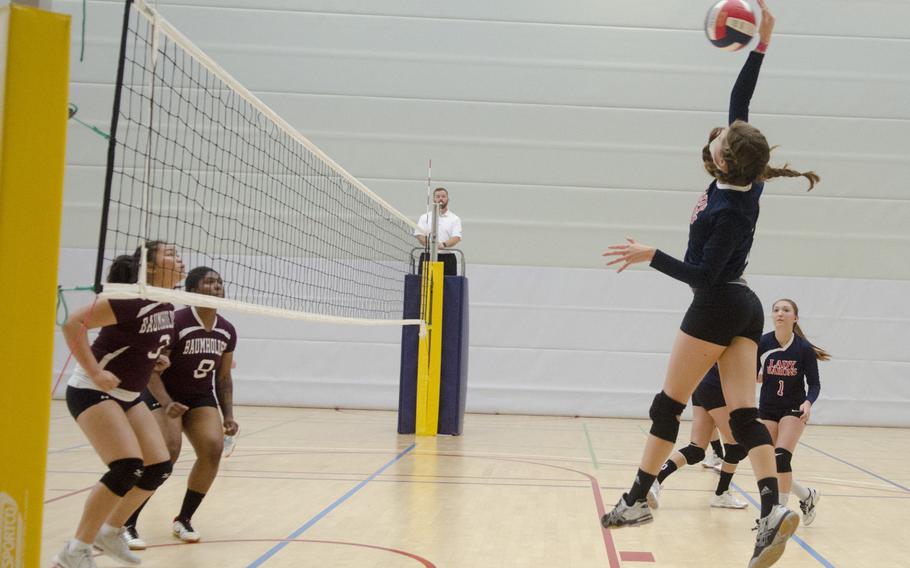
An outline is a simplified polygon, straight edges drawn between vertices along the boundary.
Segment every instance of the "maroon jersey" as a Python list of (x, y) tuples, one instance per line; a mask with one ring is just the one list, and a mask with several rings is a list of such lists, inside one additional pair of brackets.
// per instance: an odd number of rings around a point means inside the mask
[(92, 352), (102, 369), (110, 371), (120, 379), (120, 389), (139, 393), (146, 388), (152, 370), (159, 355), (174, 343), (174, 308), (172, 304), (139, 299), (119, 300), (113, 299), (108, 301), (116, 318), (116, 324), (103, 327), (92, 345)]
[(236, 346), (237, 336), (233, 325), (218, 314), (211, 332), (207, 330), (193, 307), (188, 307), (175, 311), (175, 323), (176, 341), (170, 355), (171, 366), (162, 374), (162, 380), (168, 393), (175, 398), (191, 397), (210, 393), (213, 389), (213, 380), (220, 366), (223, 354), (233, 352)]

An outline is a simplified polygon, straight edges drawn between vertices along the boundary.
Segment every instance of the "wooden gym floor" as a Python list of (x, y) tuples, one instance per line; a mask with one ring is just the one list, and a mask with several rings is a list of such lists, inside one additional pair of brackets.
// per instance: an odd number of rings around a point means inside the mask
[[(151, 547), (141, 554), (145, 568), (419, 567), (474, 568), (501, 567), (716, 568), (747, 565), (753, 545), (756, 495), (751, 470), (744, 463), (733, 480), (735, 490), (744, 492), (754, 504), (744, 511), (712, 509), (707, 506), (717, 474), (699, 466), (684, 468), (667, 481), (654, 524), (604, 532), (598, 518), (631, 482), (645, 437), (646, 421), (586, 418), (468, 415), (463, 436), (428, 439), (397, 435), (395, 412), (255, 407), (235, 409), (241, 432), (235, 454), (223, 461), (218, 479), (193, 520), (202, 542), (184, 545), (170, 535), (170, 521), (179, 509), (193, 455), (188, 443), (173, 475), (146, 507), (138, 529)], [(800, 527), (777, 566), (795, 568), (823, 566), (893, 568), (910, 566), (903, 540), (910, 515), (910, 430), (809, 426), (794, 456), (795, 477), (822, 492), (816, 521), (811, 527)], [(53, 402), (41, 566), (46, 566), (75, 528), (86, 494), (105, 470), (60, 401)], [(116, 566), (110, 558), (98, 556), (99, 568)], [(679, 443), (687, 442), (688, 426), (684, 424)], [(799, 509), (794, 496), (790, 508)]]

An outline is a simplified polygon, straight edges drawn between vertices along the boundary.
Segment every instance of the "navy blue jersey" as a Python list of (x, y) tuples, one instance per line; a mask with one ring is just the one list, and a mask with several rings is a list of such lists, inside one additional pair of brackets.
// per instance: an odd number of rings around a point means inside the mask
[[(715, 180), (700, 197), (692, 214), (687, 250), (683, 262), (658, 249), (649, 265), (656, 269), (695, 288), (709, 288), (739, 279), (745, 271), (759, 214), (759, 200), (765, 183), (756, 181), (745, 187), (732, 186)], [(758, 77), (764, 55), (753, 51), (749, 56), (738, 77), (731, 94), (729, 117), (731, 123), (736, 120), (747, 121), (749, 105)]]
[(759, 346), (759, 370), (763, 378), (760, 397), (760, 408), (797, 409), (805, 400), (815, 403), (820, 391), (820, 384), (816, 354), (808, 341), (794, 334), (787, 345), (781, 347), (773, 331), (762, 336)]

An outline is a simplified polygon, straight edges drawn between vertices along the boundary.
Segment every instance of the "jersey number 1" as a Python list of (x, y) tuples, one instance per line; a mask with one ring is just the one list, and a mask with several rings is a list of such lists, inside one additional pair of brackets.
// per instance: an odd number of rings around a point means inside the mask
[(783, 380), (779, 380), (779, 388), (777, 392), (778, 397), (779, 396), (783, 396), (784, 394), (784, 382)]

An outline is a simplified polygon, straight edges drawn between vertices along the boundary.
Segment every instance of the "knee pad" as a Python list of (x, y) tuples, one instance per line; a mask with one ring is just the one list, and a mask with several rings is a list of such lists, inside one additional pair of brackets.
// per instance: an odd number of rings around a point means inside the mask
[(676, 442), (680, 425), (680, 416), (687, 405), (677, 402), (661, 391), (654, 398), (649, 411), (649, 415), (652, 421), (651, 434), (660, 439), (674, 443)]
[(122, 497), (128, 493), (137, 483), (143, 473), (143, 461), (138, 458), (124, 458), (112, 462), (108, 464), (109, 470), (102, 476), (100, 481), (117, 496)]
[(705, 449), (699, 447), (693, 443), (689, 443), (691, 444), (679, 450), (679, 453), (684, 456), (688, 465), (694, 465), (704, 460), (706, 454)]
[(742, 445), (738, 444), (724, 444), (724, 462), (732, 464), (737, 464), (748, 456), (748, 453)]
[(783, 448), (775, 448), (775, 455), (778, 473), (787, 473), (792, 472), (791, 462), (792, 456), (791, 452)]
[(767, 429), (758, 419), (759, 414), (757, 408), (741, 408), (730, 412), (730, 418), (729, 422), (731, 430), (737, 442), (744, 447), (747, 452), (756, 447), (763, 445), (771, 445), (772, 441), (769, 433)]
[(149, 491), (155, 491), (159, 486), (163, 484), (170, 475), (174, 465), (169, 461), (159, 463), (146, 466), (142, 475), (136, 484), (138, 488)]

